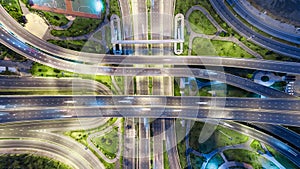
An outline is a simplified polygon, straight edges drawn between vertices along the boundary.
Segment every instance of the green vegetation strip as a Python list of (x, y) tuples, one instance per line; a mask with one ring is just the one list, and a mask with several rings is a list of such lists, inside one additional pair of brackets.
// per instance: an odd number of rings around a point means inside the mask
[(170, 169), (170, 164), (168, 158), (168, 154), (166, 148), (166, 143), (167, 142), (163, 141), (163, 151), (164, 165), (164, 169)]
[(42, 15), (41, 16), (45, 17), (45, 18), (51, 25), (58, 26), (62, 26), (66, 25), (69, 21), (65, 16), (66, 15), (54, 13), (52, 12), (40, 11), (38, 12)]
[(101, 151), (105, 154), (104, 155), (111, 159), (115, 158), (118, 151), (119, 147), (118, 131), (118, 127), (114, 127), (112, 131), (108, 133), (105, 133), (105, 135), (99, 137), (95, 137), (91, 140), (94, 145)]
[(26, 58), (19, 54), (18, 54), (12, 50), (11, 50), (5, 46), (1, 44), (0, 45), (0, 60), (6, 59), (5, 58), (10, 60), (13, 61), (20, 61), (18, 62), (26, 61)]
[(223, 33), (219, 35), (222, 36), (228, 36), (232, 35), (238, 39), (247, 46), (251, 49), (260, 54), (264, 59), (271, 60), (293, 61), (299, 62), (299, 60), (284, 56), (273, 52), (269, 50), (259, 46), (249, 41), (245, 38), (236, 33), (233, 29), (224, 22), (216, 12), (208, 0), (197, 1), (193, 0), (177, 0), (176, 3), (175, 10), (175, 14), (180, 13), (186, 14), (186, 13), (191, 7), (195, 5), (199, 5), (207, 9), (211, 15), (216, 21), (227, 33)]
[(248, 53), (239, 46), (236, 44), (232, 42), (222, 41), (216, 40), (212, 40), (200, 38), (195, 38), (193, 41), (192, 55), (211, 55), (226, 56), (238, 58), (255, 58), (250, 54)]
[(281, 154), (277, 151), (271, 147), (267, 145), (266, 146), (268, 150), (278, 162), (286, 168), (289, 169), (299, 169), (298, 167), (283, 155)]
[(207, 160), (203, 157), (200, 157), (193, 154), (190, 154), (190, 157), (192, 168), (197, 169), (201, 169), (202, 164)]
[(231, 149), (223, 152), (227, 160), (229, 161), (244, 162), (250, 164), (253, 168), (257, 169), (262, 168), (262, 165), (259, 159), (260, 158), (265, 158), (260, 156), (259, 154), (248, 150), (240, 149)]
[(250, 147), (254, 149), (256, 152), (260, 152), (264, 154), (265, 152), (265, 151), (262, 147), (259, 141), (257, 140), (253, 140), (251, 144), (250, 143)]
[(190, 139), (190, 147), (200, 152), (204, 153), (208, 153), (218, 148), (226, 146), (235, 145), (247, 142), (249, 137), (232, 130), (219, 126), (217, 126), (213, 134), (203, 143), (199, 143), (198, 139), (200, 135), (200, 133), (205, 123), (201, 122), (195, 122), (192, 128), (191, 129), (189, 137)]
[(52, 29), (51, 34), (55, 36), (70, 37), (74, 37), (84, 35), (93, 31), (98, 27), (101, 22), (102, 24), (102, 20), (89, 18), (80, 17), (76, 17), (76, 19), (74, 20), (72, 25), (66, 30), (53, 30)]
[(18, 0), (0, 0), (1, 4), (4, 8), (10, 15), (11, 16), (17, 21), (20, 23), (25, 23), (22, 17), (23, 14), (22, 13), (19, 2)]
[(78, 51), (85, 52), (94, 53), (98, 53), (105, 54), (106, 52), (106, 51), (105, 47), (101, 44), (95, 41), (90, 40), (86, 41), (88, 40), (46, 40), (51, 43), (59, 46), (65, 48)]
[(115, 92), (115, 88), (114, 90), (111, 79), (111, 76), (93, 75), (80, 74), (64, 71), (58, 69), (52, 68), (48, 66), (37, 63), (34, 63), (32, 67), (31, 72), (33, 76), (52, 77), (59, 77), (57, 78), (66, 77), (79, 77), (84, 79), (88, 79), (95, 80), (101, 83), (102, 83), (112, 90), (114, 92)]
[(236, 87), (225, 84), (214, 84), (216, 85), (211, 85), (203, 87), (204, 88), (199, 89), (199, 91), (198, 95), (201, 96), (211, 96), (213, 95), (209, 92), (211, 91), (215, 91), (216, 95), (220, 97), (255, 97), (256, 95), (252, 93)]
[(190, 15), (188, 19), (189, 22), (192, 30), (197, 33), (204, 34), (214, 34), (218, 31), (217, 30), (214, 26), (201, 11), (197, 10), (194, 10)]
[(56, 160), (51, 159), (46, 157), (37, 156), (29, 154), (2, 154), (0, 157), (0, 168), (3, 169), (36, 169), (40, 168), (47, 169), (71, 169), (71, 167)]
[(109, 13), (107, 17), (109, 17), (106, 19), (110, 20), (111, 15), (114, 14), (119, 16), (120, 18), (121, 16), (120, 12), (121, 12), (119, 4), (119, 1), (117, 0), (110, 0), (109, 3)]
[(88, 136), (93, 133), (99, 132), (99, 131), (103, 130), (108, 127), (115, 123), (117, 120), (117, 118), (111, 118), (109, 121), (102, 125), (96, 128), (85, 130), (81, 130), (69, 131), (64, 133), (65, 135), (70, 137), (74, 139), (78, 142), (84, 145), (92, 151), (104, 165), (106, 169), (113, 169), (115, 168), (115, 164), (112, 164), (108, 163), (99, 156), (92, 148), (88, 146), (87, 141)]

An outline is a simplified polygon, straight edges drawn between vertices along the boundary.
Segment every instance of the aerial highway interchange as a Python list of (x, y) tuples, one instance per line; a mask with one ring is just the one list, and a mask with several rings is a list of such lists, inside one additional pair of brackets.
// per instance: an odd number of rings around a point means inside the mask
[[(124, 77), (126, 81), (132, 81), (135, 76), (136, 94), (132, 94), (133, 86), (125, 84), (124, 92), (116, 95), (104, 84), (92, 80), (77, 78), (52, 78), (16, 77), (0, 76), (0, 89), (61, 90), (73, 91), (73, 95), (47, 95), (43, 96), (27, 95), (0, 95), (0, 122), (4, 124), (0, 126), (0, 138), (28, 138), (24, 140), (0, 140), (0, 149), (17, 147), (21, 152), (31, 150), (49, 152), (48, 156), (52, 156), (70, 165), (74, 168), (106, 168), (91, 151), (83, 145), (78, 146), (74, 140), (51, 133), (50, 131), (67, 131), (72, 129), (91, 128), (103, 123), (107, 118), (118, 117), (125, 117), (126, 126), (124, 138), (124, 168), (149, 168), (153, 164), (157, 168), (164, 168), (164, 149), (167, 148), (167, 155), (170, 162), (170, 168), (181, 168), (178, 154), (176, 138), (175, 119), (198, 120), (208, 119), (218, 121), (220, 125), (250, 136), (272, 146), (299, 167), (299, 135), (281, 126), (300, 126), (300, 101), (297, 97), (276, 89), (256, 83), (250, 79), (224, 72), (223, 67), (256, 70), (296, 75), (300, 74), (300, 63), (254, 59), (243, 59), (212, 56), (179, 56), (168, 53), (163, 49), (172, 49), (173, 45), (152, 43), (155, 55), (147, 55), (143, 49), (148, 47), (143, 42), (150, 41), (147, 28), (149, 23), (151, 28), (151, 39), (161, 40), (172, 35), (172, 27), (164, 26), (163, 22), (167, 22), (173, 25), (173, 20), (175, 1), (153, 0), (151, 11), (148, 15), (146, 5), (136, 0), (132, 0), (132, 14), (137, 17), (132, 26), (129, 19), (123, 18), (122, 26), (124, 30), (134, 30), (134, 35), (125, 37), (132, 43), (138, 41), (134, 47), (135, 55), (103, 54), (80, 52), (63, 48), (44, 41), (27, 31), (0, 6), (0, 43), (30, 60), (61, 70), (83, 74), (118, 76)], [(175, 77), (191, 77), (221, 82), (259, 95), (266, 98), (255, 98), (187, 96), (173, 96), (174, 85), (173, 81)], [(224, 1), (210, 0), (211, 4), (224, 21), (244, 37), (251, 37), (251, 41), (273, 51), (298, 59), (300, 55), (299, 48), (266, 37), (250, 29), (231, 13)], [(121, 12), (126, 17), (131, 15), (125, 0), (120, 0)], [(250, 123), (263, 131), (257, 130), (242, 124), (230, 121), (240, 121)], [(86, 90), (98, 94), (92, 95), (85, 95), (75, 94), (82, 90)], [(150, 83), (148, 77), (153, 77), (153, 92), (151, 95), (148, 88)], [(152, 137), (157, 146), (150, 143), (150, 130), (158, 137)], [(150, 129), (147, 120), (156, 118)], [(274, 132), (275, 138), (262, 131)], [(277, 136), (294, 146), (289, 145), (277, 139)], [(122, 48), (130, 48), (133, 46), (124, 44)], [(132, 138), (132, 131), (139, 139)], [(192, 68), (188, 66), (203, 66), (200, 68)], [(151, 163), (151, 152), (155, 157)], [(166, 13), (162, 18), (159, 13)], [(167, 32), (160, 36), (160, 31)], [(135, 121), (140, 122), (135, 127)], [(146, 65), (156, 65), (151, 67)]]

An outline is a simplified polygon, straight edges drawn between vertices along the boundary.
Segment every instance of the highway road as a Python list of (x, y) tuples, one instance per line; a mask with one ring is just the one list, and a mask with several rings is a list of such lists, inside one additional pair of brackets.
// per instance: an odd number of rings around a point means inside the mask
[(65, 149), (61, 147), (46, 142), (40, 141), (36, 139), (37, 140), (0, 140), (0, 149), (7, 149), (11, 148), (18, 149), (25, 149), (28, 154), (28, 152), (41, 151), (42, 156), (47, 156), (47, 154), (50, 154), (56, 156), (58, 160), (72, 167), (77, 169), (84, 168), (89, 167), (87, 168), (92, 168), (92, 166), (87, 166), (84, 159), (80, 158), (78, 158), (78, 154), (75, 155), (70, 153), (71, 152), (67, 151), (71, 149)]
[(172, 119), (165, 119), (165, 128), (166, 146), (166, 150), (168, 154), (168, 160), (170, 168), (179, 169), (181, 168), (180, 164), (179, 159), (177, 148), (177, 140), (175, 130), (175, 121)]
[(282, 43), (269, 38), (262, 35), (256, 32), (250, 28), (241, 21), (236, 17), (234, 15), (228, 8), (225, 4), (224, 0), (210, 0), (210, 2), (215, 10), (225, 22), (237, 32), (243, 36), (247, 37), (248, 38), (252, 38), (249, 40), (259, 45), (277, 53), (278, 53), (295, 58), (299, 59), (300, 57), (300, 48)]
[(252, 110), (270, 110), (285, 111), (283, 114), (295, 111), (295, 115), (300, 108), (300, 100), (296, 99), (274, 98), (266, 98), (262, 99), (258, 98), (247, 98), (225, 97), (209, 97), (187, 96), (135, 96), (84, 96), (80, 95), (68, 96), (17, 96), (9, 95), (7, 96), (0, 96), (0, 100), (1, 110), (5, 110), (7, 111), (21, 109), (45, 108), (66, 107), (79, 107), (83, 106), (90, 107), (103, 107), (107, 106), (124, 107), (128, 107), (134, 109), (136, 106), (155, 107), (155, 106), (160, 107), (166, 106), (167, 107), (196, 107), (207, 108), (214, 106), (217, 108)]
[[(10, 96), (0, 98), (1, 111), (0, 118), (0, 122), (27, 120), (36, 120), (78, 117), (122, 117), (175, 118), (207, 118), (226, 119), (244, 121), (263, 122), (273, 124), (300, 125), (299, 104), (299, 100), (273, 99), (241, 98), (214, 98), (216, 102), (210, 100), (213, 98), (185, 97), (147, 96), (135, 96), (134, 99), (130, 98), (131, 104), (128, 101), (128, 96), (115, 96), (111, 97), (107, 96), (52, 96)], [(209, 106), (213, 103), (214, 107)]]
[[(217, 57), (199, 56), (188, 56), (190, 57), (182, 56), (133, 56), (127, 57), (129, 56), (100, 55), (98, 54), (90, 60), (90, 53), (80, 59), (79, 54), (72, 54), (71, 53), (72, 57), (64, 59), (62, 57), (68, 56), (67, 52), (57, 53), (53, 56), (49, 55), (49, 51), (45, 50), (48, 53), (41, 52), (44, 57), (48, 58), (44, 64), (48, 65), (56, 62), (60, 59), (66, 61), (70, 61), (71, 60), (79, 62), (88, 62), (91, 64), (97, 64), (101, 63), (106, 64), (142, 64), (146, 63), (153, 64), (162, 64), (185, 65), (201, 65), (218, 66), (235, 67), (251, 69), (258, 69), (262, 70), (279, 72), (295, 74), (300, 74), (300, 70), (296, 68), (299, 67), (299, 63), (287, 62), (270, 61), (262, 60), (246, 59), (224, 58)], [(17, 47), (19, 45), (28, 50), (31, 50), (32, 54), (36, 52), (40, 53), (35, 49), (31, 48), (23, 43), (24, 42), (22, 38), (18, 38), (5, 31), (2, 26), (0, 30), (1, 36), (1, 43), (9, 47), (15, 46), (14, 51), (18, 52), (21, 49)], [(61, 51), (60, 47), (53, 45), (55, 48), (50, 50), (57, 51)], [(38, 43), (36, 48), (42, 49), (43, 45), (40, 45), (44, 43)], [(76, 51), (69, 50), (62, 48), (63, 52), (65, 50), (69, 51), (76, 52)], [(40, 58), (32, 56), (29, 59), (33, 57), (37, 60)], [(53, 57), (58, 60), (52, 60)], [(0, 14), (4, 14), (1, 11)], [(9, 42), (7, 38), (11, 40)], [(22, 29), (24, 27), (20, 26)], [(82, 52), (79, 53), (82, 54)]]
[[(184, 65), (190, 65), (217, 66), (232, 67), (250, 69), (256, 69), (268, 71), (287, 73), (294, 74), (300, 74), (300, 70), (299, 69), (300, 63), (290, 62), (284, 62), (267, 60), (245, 59), (229, 58), (213, 56), (171, 56), (165, 55), (149, 56), (145, 55), (135, 56), (113, 55), (102, 55), (97, 57), (97, 59), (92, 61), (92, 64), (120, 64), (124, 65), (141, 64), (147, 63), (148, 64), (161, 64)], [(11, 48), (16, 52), (22, 54), (27, 53), (27, 57), (36, 61), (40, 61), (47, 65), (51, 66), (55, 62), (74, 65), (74, 63), (70, 61), (56, 58), (50, 55), (37, 50), (25, 44), (14, 36), (3, 29), (0, 29), (1, 37), (1, 43)], [(89, 60), (86, 57), (84, 61)], [(43, 57), (42, 61), (39, 56)]]
[[(20, 140), (6, 140), (8, 141), (1, 140), (1, 148), (13, 147), (16, 148), (31, 148), (38, 149), (57, 154), (63, 155), (64, 158), (71, 160), (73, 164), (77, 166), (77, 168), (104, 168), (103, 164), (97, 159), (90, 150), (85, 150), (85, 146), (79, 144), (73, 139), (51, 133), (33, 131), (20, 129), (10, 128), (10, 129), (1, 131), (1, 137), (6, 138), (27, 138)], [(34, 124), (30, 126), (34, 129)], [(35, 139), (31, 141), (32, 138), (36, 138)]]
[[(15, 42), (8, 39), (3, 39), (5, 40), (4, 44), (8, 45), (12, 49), (27, 57), (28, 58), (46, 65), (63, 70), (79, 73), (87, 74), (91, 74), (91, 72), (96, 75), (102, 75), (125, 76), (165, 76), (188, 77), (193, 77), (220, 81), (239, 88), (268, 97), (293, 97), (281, 92), (261, 85), (253, 82), (253, 81), (236, 76), (229, 74), (221, 72), (202, 69), (198, 69), (174, 68), (138, 68), (112, 67), (105, 67), (93, 65), (80, 65), (61, 60), (54, 58), (50, 58), (44, 57), (44, 53), (37, 53), (29, 48), (24, 44), (20, 42)], [(146, 89), (148, 90), (148, 85)], [(17, 48), (14, 47), (17, 46)]]
[(277, 151), (286, 157), (293, 162), (299, 167), (300, 167), (300, 160), (299, 162), (300, 153), (296, 150), (277, 139), (269, 135), (249, 127), (235, 122), (225, 121), (227, 122), (221, 122), (221, 125), (223, 125), (228, 128), (232, 130), (235, 130), (239, 132), (249, 136), (262, 142), (269, 145)]
[(138, 159), (138, 154), (136, 153), (137, 141), (137, 131), (135, 128), (135, 119), (133, 118), (126, 118), (125, 122), (124, 133), (124, 142), (123, 163), (123, 167), (126, 169), (131, 169), (136, 168), (136, 159)]
[[(91, 74), (91, 72), (96, 75), (103, 75), (126, 76), (165, 76), (188, 77), (193, 77), (220, 81), (228, 84), (251, 92), (256, 93), (263, 95), (267, 97), (291, 97), (282, 92), (261, 85), (253, 82), (253, 81), (236, 76), (230, 74), (222, 73), (224, 72), (211, 71), (203, 69), (199, 69), (173, 68), (134, 68), (116, 67), (118, 68), (105, 67), (94, 65), (79, 65), (75, 63), (71, 63), (67, 61), (61, 60), (54, 58), (50, 58), (44, 57), (44, 53), (37, 53), (29, 48), (24, 43), (12, 41), (8, 38), (9, 39), (1, 39), (1, 41), (4, 40), (4, 44), (8, 45), (12, 49), (28, 58), (46, 65), (63, 70), (74, 72), (78, 73)], [(14, 47), (17, 46), (17, 48)], [(279, 69), (281, 68), (277, 67)], [(148, 85), (147, 88), (148, 91)]]
[(292, 131), (282, 126), (278, 125), (274, 125), (258, 123), (259, 124), (252, 124), (255, 126), (259, 128), (261, 132), (262, 131), (266, 131), (272, 134), (278, 138), (279, 138), (286, 141), (288, 144), (293, 145), (298, 148), (300, 149), (300, 136), (299, 134)]
[(263, 21), (263, 19), (259, 18), (254, 15), (238, 0), (232, 0), (232, 6), (235, 11), (248, 22), (255, 27), (275, 37), (288, 41), (293, 43), (300, 44), (300, 35), (295, 33), (293, 34), (286, 32), (283, 30), (277, 30), (279, 29)]
[(163, 169), (164, 167), (164, 150), (163, 145), (164, 141), (164, 119), (154, 119), (151, 124), (151, 128), (153, 135), (152, 137), (153, 141), (153, 168), (156, 169)]
[(15, 89), (16, 90), (20, 89), (35, 90), (57, 90), (78, 92), (84, 91), (85, 92), (97, 92), (98, 94), (107, 95), (112, 95), (111, 91), (108, 87), (103, 84), (93, 80), (84, 79), (76, 78), (48, 78), (20, 77), (16, 77), (0, 76), (0, 89), (3, 90), (7, 90), (7, 89), (11, 90)]
[(1, 144), (0, 149), (5, 148), (21, 149), (20, 148), (28, 150), (27, 153), (34, 149), (33, 155), (37, 151), (44, 155), (51, 154), (55, 156), (59, 155), (62, 157), (58, 158), (63, 162), (67, 161), (73, 165), (70, 165), (78, 169), (87, 168), (104, 168), (104, 166), (90, 150), (86, 150), (85, 147), (74, 140), (65, 136), (58, 134), (69, 130), (93, 128), (105, 123), (108, 119), (104, 118), (100, 119), (92, 119), (74, 119), (51, 121), (36, 121), (32, 122), (28, 121), (20, 123), (5, 123), (0, 125), (0, 138), (18, 138), (21, 140), (1, 140)]

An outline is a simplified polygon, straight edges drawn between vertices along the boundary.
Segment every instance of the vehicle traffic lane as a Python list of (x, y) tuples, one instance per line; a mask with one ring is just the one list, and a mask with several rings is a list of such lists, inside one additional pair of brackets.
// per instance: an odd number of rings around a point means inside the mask
[(19, 150), (25, 150), (26, 152), (35, 151), (42, 152), (40, 153), (45, 155), (43, 156), (47, 156), (47, 154), (50, 154), (54, 156), (60, 161), (74, 168), (78, 169), (88, 167), (80, 157), (79, 159), (76, 155), (72, 154), (67, 150), (53, 144), (50, 144), (46, 142), (42, 142), (37, 140), (0, 140), (0, 149), (8, 149), (13, 148)]
[[(226, 121), (227, 125), (223, 125), (225, 126), (232, 130), (235, 130), (239, 132), (244, 134), (261, 141), (262, 142), (269, 145), (277, 151), (286, 157), (293, 162), (299, 167), (300, 167), (300, 160), (299, 162), (300, 153), (296, 150), (282, 142), (275, 138), (267, 134), (249, 127), (236, 122)], [(228, 125), (229, 123), (229, 127)]]
[(300, 35), (295, 33), (294, 34), (283, 31), (285, 30), (280, 30), (276, 27), (267, 23), (266, 23), (261, 19), (252, 14), (239, 0), (233, 0), (233, 9), (242, 17), (248, 21), (246, 22), (248, 22), (256, 27), (261, 30), (271, 35), (276, 37), (293, 43), (300, 44)]
[(130, 107), (134, 109), (134, 107), (141, 107), (145, 106), (152, 107), (195, 107), (193, 108), (202, 107), (209, 107), (233, 109), (249, 109), (261, 111), (265, 110), (290, 111), (298, 111), (300, 107), (300, 100), (296, 99), (274, 98), (247, 98), (225, 97), (209, 97), (187, 96), (114, 96), (98, 96), (88, 95), (84, 96), (80, 95), (68, 96), (30, 96), (32, 95), (24, 96), (10, 96), (0, 96), (0, 110), (5, 111), (15, 110), (19, 109), (52, 108), (62, 109), (70, 107), (94, 107), (98, 108), (110, 106), (115, 107)]
[(83, 107), (74, 107), (65, 109), (62, 111), (55, 111), (55, 113), (50, 113), (57, 109), (51, 109), (43, 108), (45, 109), (27, 110), (13, 110), (2, 112), (1, 111), (0, 122), (10, 122), (14, 121), (35, 120), (57, 119), (74, 118), (84, 118), (107, 117), (127, 117), (134, 118), (132, 117), (145, 118), (182, 118), (199, 119), (204, 118), (242, 121), (255, 122), (273, 124), (278, 124), (294, 126), (300, 126), (300, 116), (299, 112), (287, 112), (272, 110), (247, 110), (209, 108), (195, 107), (163, 107), (165, 108), (157, 107), (148, 107), (146, 106), (133, 108), (131, 107), (122, 107), (117, 108), (113, 106), (100, 107), (102, 108), (90, 107), (91, 108)]
[(224, 0), (210, 0), (211, 3), (213, 7), (223, 20), (229, 25), (236, 31), (242, 35), (247, 37), (248, 38), (252, 38), (249, 40), (259, 45), (268, 49), (287, 56), (293, 57), (299, 59), (300, 53), (300, 49), (294, 46), (288, 45), (274, 40), (264, 36), (254, 31), (243, 23), (236, 17), (234, 15), (228, 8), (225, 4)]
[(265, 124), (260, 123), (258, 124), (252, 124), (255, 126), (259, 128), (263, 131), (266, 131), (284, 140), (290, 144), (291, 144), (299, 148), (300, 148), (300, 135), (290, 130), (289, 129), (279, 125), (275, 125)]

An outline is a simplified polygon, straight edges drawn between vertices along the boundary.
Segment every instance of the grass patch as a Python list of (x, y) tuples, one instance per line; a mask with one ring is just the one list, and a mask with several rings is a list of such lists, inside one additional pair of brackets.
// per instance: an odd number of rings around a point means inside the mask
[(65, 16), (66, 15), (51, 12), (41, 11), (39, 12), (43, 15), (40, 16), (46, 17), (45, 18), (51, 25), (58, 26), (62, 26), (66, 25), (69, 21)]
[(214, 46), (209, 39), (199, 38), (194, 38), (192, 44), (192, 53), (190, 54), (195, 55), (201, 55), (212, 56), (217, 55), (217, 52)]
[(218, 168), (220, 166), (225, 162), (221, 156), (220, 154), (216, 154), (216, 155), (212, 157), (209, 161), (206, 166), (206, 169)]
[(110, 17), (113, 15), (111, 14), (119, 15), (117, 16), (121, 17), (120, 10), (121, 12), (118, 0), (110, 0), (109, 3), (109, 13), (107, 17), (109, 17), (106, 19), (110, 20)]
[(289, 169), (298, 169), (298, 167), (292, 162), (283, 155), (281, 154), (271, 147), (267, 145), (266, 146), (268, 150), (278, 162), (286, 168)]
[(180, 88), (178, 82), (177, 84), (175, 80), (174, 82), (174, 96), (181, 96), (180, 92)]
[(105, 26), (105, 40), (108, 48), (111, 49), (112, 49), (111, 38), (111, 33), (110, 26)]
[(190, 15), (188, 19), (192, 30), (197, 33), (210, 34), (214, 34), (218, 31), (217, 30), (214, 26), (202, 12), (198, 10), (194, 10)]
[(285, 88), (287, 84), (285, 81), (277, 81), (279, 82), (275, 82), (272, 86), (271, 84), (271, 87), (280, 91), (283, 91), (284, 93), (285, 89)]
[(49, 67), (50, 66), (43, 65), (38, 63), (34, 63), (31, 70), (31, 74), (34, 76), (49, 77), (55, 77), (59, 78), (64, 77), (75, 77), (79, 78), (95, 80), (101, 83), (102, 83), (112, 90), (114, 92), (116, 92), (112, 85), (111, 76), (101, 75), (93, 75), (79, 74), (61, 70)]
[(209, 92), (213, 90), (214, 91), (215, 91), (217, 96), (222, 97), (255, 97), (255, 94), (247, 91), (230, 85), (224, 84), (215, 84), (217, 85), (210, 86), (206, 86), (200, 89), (198, 95), (201, 96), (212, 96), (211, 92), (210, 94)]
[(37, 63), (33, 63), (31, 71), (31, 74), (34, 76), (51, 77), (59, 77), (57, 78), (64, 77), (74, 77), (74, 73), (60, 70), (44, 65)]
[(69, 49), (83, 52), (96, 53), (100, 53), (105, 54), (106, 52), (106, 50), (104, 46), (103, 46), (99, 43), (94, 41), (78, 40), (46, 40), (51, 43), (59, 46), (65, 48)]
[(48, 169), (46, 168), (65, 169), (71, 169), (71, 167), (59, 161), (55, 160), (51, 158), (39, 156), (28, 154), (2, 154), (0, 157), (0, 168), (11, 168), (15, 169), (20, 168), (43, 168)]
[(124, 78), (126, 77), (120, 76), (114, 76), (115, 80), (117, 84), (121, 90), (122, 91), (124, 91)]
[(104, 124), (96, 128), (85, 130), (78, 130), (65, 132), (65, 135), (69, 136), (73, 138), (77, 141), (85, 145), (87, 145), (86, 139), (90, 134), (98, 132), (110, 126), (116, 122), (117, 118), (112, 118), (110, 119)]
[[(183, 49), (183, 53), (179, 55), (183, 56), (187, 56), (188, 55), (189, 47), (189, 43), (190, 35), (187, 31), (187, 29), (185, 26), (184, 31), (184, 38)], [(179, 44), (178, 47), (179, 49)]]
[(96, 128), (86, 130), (82, 130), (68, 131), (63, 134), (67, 136), (68, 136), (74, 139), (78, 142), (84, 145), (90, 149), (98, 158), (105, 166), (105, 168), (109, 169), (113, 169), (115, 168), (115, 164), (112, 164), (108, 163), (99, 156), (94, 150), (89, 147), (87, 143), (87, 139), (88, 135), (92, 134), (93, 133), (98, 132), (105, 129), (106, 128), (110, 126), (114, 123), (116, 122), (117, 118), (111, 118), (110, 120), (101, 126), (100, 126)]
[(93, 34), (93, 37), (98, 40), (102, 40), (103, 36), (102, 38), (102, 31), (97, 31), (97, 32)]
[(164, 140), (163, 145), (163, 151), (164, 165), (164, 169), (170, 169), (170, 164), (169, 163), (168, 156), (166, 148), (166, 144)]
[(87, 18), (81, 17), (76, 17), (76, 18), (71, 26), (71, 27), (66, 30), (53, 30), (52, 29), (51, 34), (55, 36), (66, 37), (74, 37), (84, 35), (89, 33), (93, 31), (98, 27), (101, 22), (102, 24), (102, 20), (98, 19)]
[(111, 132), (107, 133), (103, 136), (97, 137), (95, 137), (91, 140), (96, 147), (101, 151), (109, 158), (111, 159), (116, 157), (116, 152), (117, 154), (119, 146), (118, 131), (118, 127), (115, 127)]
[(0, 60), (4, 60), (2, 59), (7, 58), (11, 60), (12, 61), (22, 62), (27, 60), (26, 58), (10, 49), (5, 46), (1, 44), (0, 45)]
[(265, 154), (265, 151), (262, 147), (259, 141), (257, 140), (253, 140), (251, 144), (250, 143), (250, 147), (254, 149), (256, 152), (260, 152), (264, 154)]
[(221, 56), (229, 56), (239, 58), (256, 58), (254, 57), (248, 53), (235, 43), (231, 42), (221, 41), (213, 40), (211, 41), (216, 50), (218, 55)]
[(191, 166), (192, 168), (197, 169), (201, 169), (202, 164), (206, 161), (204, 157), (200, 157), (193, 154), (190, 154)]
[(180, 124), (180, 120), (176, 120), (175, 123), (176, 139), (177, 140), (181, 140), (177, 146), (178, 155), (179, 155), (180, 164), (182, 168), (186, 168), (187, 167), (186, 150), (186, 146), (185, 142), (186, 138), (185, 136), (186, 127), (182, 127), (181, 122)]
[(230, 26), (226, 24), (216, 12), (208, 0), (196, 1), (198, 0), (177, 0), (176, 3), (175, 10), (175, 14), (180, 13), (186, 14), (186, 13), (191, 7), (195, 5), (199, 5), (205, 8), (211, 15), (216, 21), (227, 33), (222, 33), (224, 34), (219, 36), (228, 36), (232, 35), (234, 36), (251, 49), (258, 53), (265, 59), (269, 60), (273, 60), (290, 61), (299, 62), (299, 60), (282, 55), (269, 50), (259, 46), (249, 41), (244, 37), (241, 36), (234, 31)]
[(248, 53), (239, 46), (236, 44), (232, 42), (222, 41), (205, 39), (201, 38), (195, 38), (193, 41), (192, 55), (212, 55), (225, 56), (237, 58), (255, 58), (250, 54)]
[(187, 160), (185, 154), (186, 156), (186, 151), (185, 140), (184, 138), (181, 142), (180, 141), (178, 145), (177, 143), (177, 147), (180, 163), (180, 164), (182, 168), (186, 168), (187, 166)]
[(198, 139), (200, 135), (200, 133), (205, 123), (201, 122), (195, 122), (193, 126), (189, 135), (190, 141), (190, 147), (200, 152), (204, 153), (208, 153), (220, 147), (235, 145), (247, 142), (248, 140), (248, 136), (246, 136), (235, 131), (219, 126), (217, 126), (213, 134), (203, 143), (199, 143)]
[(22, 17), (23, 16), (22, 11), (20, 7), (19, 1), (17, 0), (0, 0), (1, 4), (4, 8), (10, 15), (11, 16), (17, 21), (22, 24), (26, 24), (25, 23)]
[(259, 154), (257, 154), (257, 153), (242, 149), (229, 149), (231, 150), (226, 150), (223, 152), (227, 160), (230, 161), (244, 162), (250, 164), (253, 168), (258, 169), (258, 168), (262, 168), (262, 165), (259, 160)]

